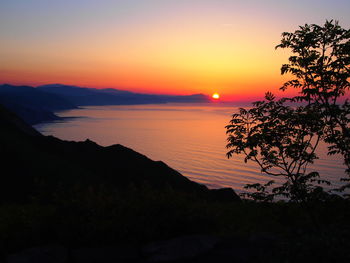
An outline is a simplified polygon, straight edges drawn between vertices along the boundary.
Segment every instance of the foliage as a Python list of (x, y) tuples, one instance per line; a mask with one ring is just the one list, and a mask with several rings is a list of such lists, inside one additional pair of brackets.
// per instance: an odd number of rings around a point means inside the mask
[(341, 153), (344, 157), (344, 162), (348, 168), (347, 172), (350, 173), (350, 106), (347, 99), (341, 104), (341, 99), (350, 88), (349, 77), (350, 79), (350, 31), (340, 27), (337, 21), (326, 21), (325, 26), (314, 25), (306, 25), (301, 27), (293, 33), (283, 32), (281, 43), (275, 48), (290, 48), (294, 55), (289, 57), (289, 63), (282, 65), (281, 74), (285, 74), (289, 73), (296, 78), (286, 82), (281, 89), (284, 90), (291, 87), (300, 89), (300, 95), (295, 98), (296, 100), (303, 101), (314, 105), (315, 109), (321, 113), (321, 117), (325, 123), (325, 142), (329, 143), (329, 154)]
[(239, 113), (233, 115), (230, 125), (226, 126), (229, 135), (227, 147), (229, 150), (226, 156), (230, 157), (234, 154), (239, 154), (243, 153), (245, 156), (245, 162), (251, 160), (259, 165), (261, 171), (271, 176), (281, 176), (286, 178), (286, 181), (281, 185), (272, 189), (272, 194), (268, 193), (267, 188), (275, 182), (271, 181), (264, 185), (258, 184), (248, 185), (247, 188), (255, 188), (258, 192), (251, 196), (257, 200), (272, 200), (275, 195), (281, 195), (297, 201), (304, 200), (306, 196), (315, 188), (309, 183), (320, 177), (317, 172), (306, 173), (307, 166), (317, 158), (315, 151), (322, 136), (322, 131), (323, 123), (319, 121), (318, 113), (309, 105), (295, 108), (285, 105), (287, 99), (276, 100), (271, 93), (266, 93), (266, 101), (254, 102), (254, 107), (248, 110), (241, 108)]
[[(275, 48), (290, 48), (293, 54), (289, 58), (289, 63), (282, 65), (281, 74), (290, 74), (294, 78), (286, 82), (280, 89), (285, 90), (290, 87), (299, 89), (299, 94), (292, 98), (283, 98), (277, 101), (271, 93), (266, 93), (265, 101), (254, 102), (251, 109), (240, 109), (239, 113), (233, 115), (230, 124), (226, 126), (228, 137), (228, 159), (234, 154), (245, 154), (245, 162), (251, 160), (258, 164), (262, 172), (273, 177), (277, 176), (286, 178), (278, 187), (270, 189), (275, 181), (271, 181), (264, 185), (258, 184), (247, 185), (246, 188), (253, 188), (258, 192), (247, 195), (256, 200), (265, 201), (270, 201), (278, 194), (289, 198), (294, 201), (306, 201), (312, 197), (315, 192), (319, 192), (320, 188), (318, 184), (323, 183), (330, 184), (325, 180), (321, 180), (319, 173), (315, 171), (307, 173), (307, 166), (317, 158), (316, 151), (319, 142), (323, 141), (329, 144), (328, 154), (342, 154), (344, 162), (348, 167), (347, 171), (350, 175), (350, 104), (344, 96), (350, 87), (349, 81), (350, 75), (350, 30), (346, 30), (340, 27), (337, 21), (326, 21), (325, 26), (309, 25), (302, 26), (293, 33), (283, 33), (281, 43)], [(350, 184), (345, 184), (340, 190), (344, 190)], [(342, 179), (348, 182), (348, 177)]]

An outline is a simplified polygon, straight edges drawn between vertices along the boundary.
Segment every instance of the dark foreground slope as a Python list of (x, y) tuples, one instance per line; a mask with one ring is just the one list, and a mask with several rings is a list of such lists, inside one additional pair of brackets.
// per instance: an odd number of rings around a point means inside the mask
[(113, 262), (252, 262), (350, 262), (350, 206), (347, 200), (334, 200), (329, 203), (321, 202), (310, 203), (307, 208), (294, 203), (257, 203), (239, 200), (232, 190), (213, 191), (189, 180), (161, 162), (155, 162), (142, 155), (120, 145), (102, 147), (90, 141), (80, 142), (69, 142), (41, 135), (10, 112), (0, 106), (0, 152), (1, 156), (0, 191), (0, 262), (60, 263)]

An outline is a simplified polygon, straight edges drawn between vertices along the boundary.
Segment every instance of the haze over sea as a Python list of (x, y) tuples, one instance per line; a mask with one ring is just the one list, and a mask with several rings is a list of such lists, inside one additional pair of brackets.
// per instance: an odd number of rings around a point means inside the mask
[[(187, 177), (197, 182), (204, 184), (210, 188), (231, 187), (239, 192), (243, 191), (243, 186), (248, 183), (266, 182), (271, 179), (261, 173), (258, 167), (252, 162), (244, 163), (242, 156), (236, 156), (228, 160), (226, 156), (226, 140), (225, 127), (228, 123), (232, 114), (238, 110), (237, 106), (225, 103), (210, 103), (206, 104), (169, 104), (114, 106), (94, 106), (60, 112), (56, 113), (62, 117), (76, 117), (74, 118), (67, 118), (63, 121), (40, 124), (34, 127), (45, 135), (53, 135), (62, 139), (79, 141), (89, 139), (105, 146), (115, 144), (121, 144), (141, 153), (154, 160), (161, 160)], [(321, 145), (320, 157), (313, 165), (319, 173), (336, 184), (339, 178), (344, 175), (344, 167), (340, 156), (328, 156), (322, 152), (326, 145)]]

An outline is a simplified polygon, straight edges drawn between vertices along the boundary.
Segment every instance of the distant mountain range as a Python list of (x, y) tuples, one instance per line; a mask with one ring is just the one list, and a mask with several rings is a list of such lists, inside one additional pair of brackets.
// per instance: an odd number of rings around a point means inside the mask
[(210, 98), (208, 96), (201, 94), (179, 96), (167, 95), (143, 94), (123, 90), (111, 89), (97, 89), (58, 84), (43, 85), (38, 87), (24, 86), (17, 86), (5, 84), (0, 86), (0, 102), (8, 108), (15, 112), (29, 124), (35, 124), (47, 121), (57, 120), (60, 118), (53, 113), (56, 111), (76, 108), (80, 106), (126, 105), (147, 104), (156, 104), (173, 102), (184, 103), (210, 102)]
[(178, 96), (170, 95), (162, 95), (148, 94), (136, 93), (128, 91), (109, 88), (110, 89), (98, 89), (81, 87), (58, 84), (47, 85), (39, 86), (35, 89), (45, 92), (63, 97), (78, 106), (107, 105), (124, 105), (147, 104), (152, 104), (174, 102), (185, 102), (189, 103), (204, 102), (210, 101), (209, 97), (203, 94), (198, 94)]

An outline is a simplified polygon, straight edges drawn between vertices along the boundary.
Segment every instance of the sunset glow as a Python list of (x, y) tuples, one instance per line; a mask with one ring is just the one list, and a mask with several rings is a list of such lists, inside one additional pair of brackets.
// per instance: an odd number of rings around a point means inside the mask
[(217, 100), (218, 98), (219, 100), (220, 96), (218, 93), (214, 93), (212, 96), (212, 98)]
[(346, 1), (325, 2), (317, 9), (310, 3), (305, 3), (299, 0), (290, 4), (279, 1), (228, 1), (224, 0), (188, 1), (138, 1), (82, 0), (72, 1), (64, 0), (55, 2), (34, 0), (35, 1), (6, 1), (0, 5), (0, 60), (0, 83), (6, 83), (28, 85), (39, 85), (51, 83), (59, 83), (98, 88), (116, 88), (145, 93), (170, 94), (193, 94), (197, 93), (210, 94), (213, 87), (228, 100), (256, 99), (264, 95), (266, 89), (276, 93), (286, 78), (280, 75), (280, 66), (286, 62), (289, 55), (286, 51), (273, 49), (279, 42), (282, 32), (295, 30), (297, 26), (306, 23), (322, 23), (328, 18), (339, 19), (342, 26), (349, 27), (350, 21), (348, 14), (350, 3)]

